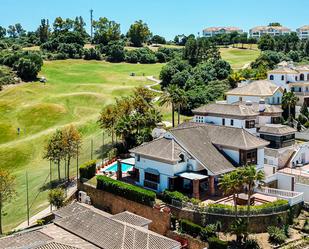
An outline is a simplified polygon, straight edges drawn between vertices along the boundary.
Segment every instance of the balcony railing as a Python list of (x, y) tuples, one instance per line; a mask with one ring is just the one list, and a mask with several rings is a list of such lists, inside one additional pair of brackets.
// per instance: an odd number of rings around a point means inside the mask
[(302, 202), (304, 201), (303, 193), (285, 190), (279, 189), (270, 188), (266, 187), (255, 188), (255, 192), (271, 196), (277, 197), (279, 198), (288, 200), (290, 205), (292, 206)]

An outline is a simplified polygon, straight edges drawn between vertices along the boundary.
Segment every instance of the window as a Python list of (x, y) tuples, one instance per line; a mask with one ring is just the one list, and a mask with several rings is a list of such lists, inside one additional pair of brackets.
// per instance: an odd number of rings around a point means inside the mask
[(270, 75), (270, 80), (274, 80), (274, 75)]
[(137, 160), (139, 163), (140, 159), (140, 155), (137, 155)]
[(248, 129), (255, 128), (255, 120), (246, 120), (245, 127), (246, 128)]
[(304, 81), (304, 74), (300, 74), (300, 81)]
[(309, 81), (309, 74), (307, 74), (307, 81)]
[(178, 162), (181, 163), (181, 162), (185, 162), (185, 159), (183, 154), (181, 154), (179, 155), (180, 159)]
[(240, 165), (244, 165), (257, 164), (257, 149), (252, 149), (254, 150), (243, 151), (245, 150), (240, 150)]
[(223, 117), (222, 121), (222, 125), (225, 126), (225, 119)]
[(295, 81), (298, 81), (298, 77), (296, 75), (295, 77)]
[(282, 75), (281, 78), (282, 81), (284, 81), (284, 75)]
[[(241, 97), (239, 97), (239, 101), (242, 102), (243, 100), (243, 98)], [(309, 73), (308, 76), (309, 78)]]
[(146, 172), (145, 173), (145, 180), (158, 183), (160, 182), (160, 176), (158, 175), (153, 174)]
[(233, 126), (234, 126), (234, 120), (232, 118), (230, 121), (230, 125)]
[(280, 97), (277, 97), (277, 104), (280, 104), (281, 100)]

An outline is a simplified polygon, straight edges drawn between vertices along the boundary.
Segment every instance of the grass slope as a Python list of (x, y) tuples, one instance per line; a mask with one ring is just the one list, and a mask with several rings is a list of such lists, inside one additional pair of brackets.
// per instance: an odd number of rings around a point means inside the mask
[[(40, 75), (46, 77), (48, 81), (46, 85), (39, 83), (30, 83), (9, 87), (0, 92), (0, 166), (10, 169), (17, 178), (17, 186), (18, 196), (4, 208), (7, 214), (4, 218), (4, 227), (6, 231), (13, 228), (26, 219), (26, 191), (25, 174), (28, 170), (30, 197), (30, 216), (47, 207), (47, 191), (42, 191), (41, 187), (49, 180), (49, 162), (42, 159), (45, 144), (47, 139), (56, 129), (72, 123), (77, 125), (83, 136), (83, 140), (80, 163), (90, 159), (91, 149), (91, 138), (94, 142), (94, 149), (98, 150), (102, 144), (102, 133), (96, 123), (99, 113), (103, 106), (114, 101), (114, 97), (128, 95), (134, 87), (151, 83), (142, 75), (151, 75), (158, 76), (163, 64), (144, 65), (138, 64), (113, 64), (105, 62), (76, 60), (45, 62)], [(76, 171), (76, 163), (73, 159), (71, 170), (74, 175)], [(52, 176), (56, 178), (56, 167), (52, 164)], [(21, 134), (17, 135), (17, 127), (21, 128)], [(128, 76), (132, 72), (136, 73), (135, 77)], [(64, 171), (64, 166), (62, 166), (62, 176)], [(98, 157), (99, 153), (93, 156)], [(106, 133), (105, 139), (108, 140)]]
[(260, 51), (255, 49), (248, 49), (234, 48), (230, 47), (228, 48), (220, 48), (220, 52), (223, 59), (230, 63), (233, 69), (236, 70), (240, 69), (249, 64), (253, 61), (260, 55)]

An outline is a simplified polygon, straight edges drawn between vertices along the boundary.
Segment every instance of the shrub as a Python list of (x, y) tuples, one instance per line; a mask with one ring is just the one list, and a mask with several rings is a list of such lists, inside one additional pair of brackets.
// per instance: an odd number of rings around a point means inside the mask
[(308, 233), (309, 233), (309, 223), (308, 219), (306, 219), (304, 225), (302, 229), (303, 232)]
[(80, 171), (80, 177), (83, 178), (90, 179), (95, 176), (96, 170), (96, 160), (92, 160), (90, 161), (89, 161), (81, 165), (79, 169)]
[(109, 178), (109, 177), (101, 175), (100, 175), (98, 176), (97, 177), (97, 189), (103, 190), (111, 193), (125, 198), (142, 204), (152, 206), (154, 201), (156, 197), (156, 193), (152, 191), (148, 190), (129, 184)]
[(217, 225), (215, 224), (208, 224), (207, 226), (203, 228), (200, 232), (200, 237), (202, 241), (208, 241), (208, 239), (212, 237), (216, 237)]
[(87, 60), (101, 60), (101, 53), (97, 50), (95, 48), (91, 48), (89, 49), (85, 49), (84, 52), (84, 59)]
[(209, 247), (207, 248), (212, 249), (227, 249), (228, 243), (227, 241), (220, 240), (219, 238), (213, 237), (211, 238), (209, 238), (208, 241)]
[(191, 235), (193, 237), (197, 237), (200, 233), (202, 231), (202, 227), (188, 220), (182, 219), (180, 221), (180, 230), (185, 233)]
[(170, 204), (172, 204), (172, 201), (173, 199), (181, 202), (184, 201), (184, 202), (189, 201), (189, 198), (183, 194), (177, 191), (172, 191), (164, 190), (163, 194), (162, 195), (162, 200), (167, 203)]
[(51, 190), (50, 191), (48, 195), (49, 203), (57, 208), (59, 208), (63, 206), (64, 205), (65, 195), (64, 190), (60, 188), (56, 188)]
[[(250, 212), (252, 214), (266, 214), (274, 212), (285, 211), (289, 209), (288, 201), (286, 200), (275, 200), (277, 201), (261, 204), (263, 205), (253, 206), (251, 207)], [(206, 211), (213, 213), (222, 214), (234, 214), (234, 208), (232, 205), (222, 204), (210, 204), (206, 206)], [(247, 207), (245, 206), (239, 206), (238, 209), (238, 213), (246, 215), (247, 213)]]
[(287, 237), (284, 230), (278, 227), (274, 226), (269, 226), (267, 229), (269, 236), (269, 241), (274, 244), (280, 244), (284, 243), (287, 238)]

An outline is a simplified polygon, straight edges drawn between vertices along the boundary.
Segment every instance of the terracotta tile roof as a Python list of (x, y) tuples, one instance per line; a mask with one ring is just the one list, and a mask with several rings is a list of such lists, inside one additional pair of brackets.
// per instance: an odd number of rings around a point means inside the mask
[(131, 153), (138, 153), (136, 154), (147, 156), (147, 157), (159, 159), (164, 161), (165, 162), (175, 163), (179, 161), (180, 160), (179, 155), (185, 151), (179, 146), (180, 145), (173, 140), (162, 137), (147, 143), (143, 144), (130, 150)]
[(278, 135), (283, 135), (292, 134), (296, 132), (297, 131), (293, 128), (289, 126), (280, 124), (266, 124), (268, 125), (261, 126), (259, 132), (260, 133), (264, 133)]
[(112, 216), (111, 219), (120, 221), (124, 222), (137, 226), (145, 226), (151, 223), (152, 221), (143, 217), (132, 213), (127, 211), (120, 213)]
[[(259, 111), (259, 104), (257, 103), (235, 102), (237, 103), (229, 104), (221, 104), (217, 103), (205, 105), (195, 109), (193, 111), (194, 114), (205, 115), (215, 115), (235, 117), (255, 117), (261, 114)], [(265, 107), (265, 111), (262, 113), (282, 113), (283, 111), (281, 108), (273, 105), (267, 105), (266, 103)]]
[(296, 74), (300, 73), (298, 71), (293, 69), (289, 67), (280, 67), (275, 69), (274, 69), (270, 71), (268, 71), (268, 74), (279, 74), (277, 73), (286, 74)]
[(283, 26), (255, 26), (257, 27), (252, 27), (254, 28), (250, 29), (251, 32), (266, 31), (274, 30), (283, 31), (292, 31), (288, 28)]
[(237, 31), (240, 32), (243, 30), (237, 27), (209, 27), (207, 28), (206, 28), (202, 31), (207, 32), (214, 32), (222, 30), (225, 30), (229, 32)]
[(309, 25), (305, 25), (297, 29), (297, 31), (308, 31), (309, 29)]
[(257, 80), (259, 81), (254, 81), (244, 86), (235, 88), (227, 92), (226, 95), (231, 95), (250, 96), (257, 96), (264, 97), (271, 96), (278, 90), (282, 91), (283, 92), (282, 88), (279, 87), (273, 83), (267, 80)]

